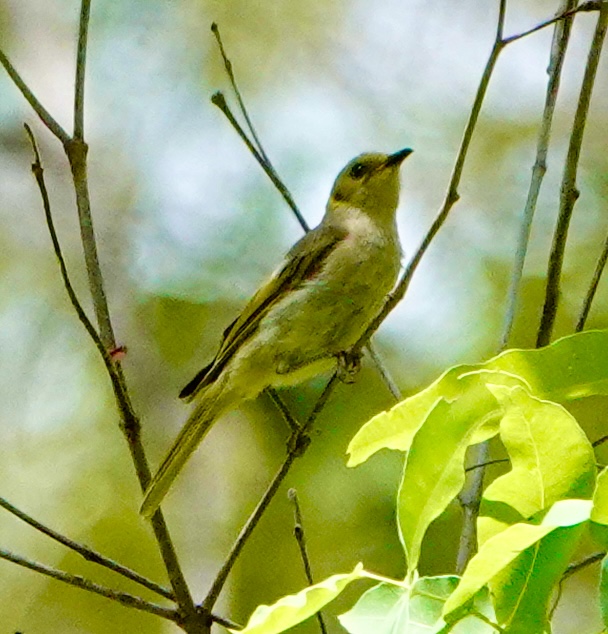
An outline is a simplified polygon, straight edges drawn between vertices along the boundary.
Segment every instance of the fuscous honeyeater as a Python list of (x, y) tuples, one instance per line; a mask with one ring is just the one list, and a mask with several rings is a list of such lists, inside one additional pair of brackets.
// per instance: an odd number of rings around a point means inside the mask
[(401, 163), (413, 150), (404, 149), (393, 154), (371, 153), (362, 154), (349, 162), (336, 178), (322, 222), (293, 246), (279, 267), (254, 295), (237, 318), (225, 331), (216, 357), (189, 382), (179, 395), (183, 400), (196, 402), (192, 412), (158, 470), (146, 492), (141, 511), (144, 516), (151, 516), (158, 507), (177, 475), (210, 428), (223, 412), (236, 408), (243, 401), (254, 398), (266, 388), (294, 385), (331, 369), (339, 356), (354, 345), (380, 311), (388, 293), (393, 289), (400, 269), (401, 251), (396, 223), (396, 212), (399, 196), (399, 172)]

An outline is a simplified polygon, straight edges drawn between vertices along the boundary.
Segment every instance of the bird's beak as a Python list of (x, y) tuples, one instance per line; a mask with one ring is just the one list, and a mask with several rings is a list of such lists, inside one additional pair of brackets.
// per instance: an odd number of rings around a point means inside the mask
[(409, 148), (405, 148), (390, 155), (388, 155), (387, 159), (384, 165), (387, 167), (401, 164), (401, 162), (411, 154), (412, 154), (413, 150)]

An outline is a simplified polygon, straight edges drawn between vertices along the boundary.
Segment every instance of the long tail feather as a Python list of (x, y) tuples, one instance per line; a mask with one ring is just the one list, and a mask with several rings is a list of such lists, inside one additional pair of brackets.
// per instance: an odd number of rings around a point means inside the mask
[(176, 478), (192, 454), (198, 446), (217, 418), (226, 408), (225, 400), (221, 385), (214, 383), (202, 397), (184, 425), (171, 448), (147, 488), (140, 510), (140, 514), (147, 518), (151, 517), (159, 506)]

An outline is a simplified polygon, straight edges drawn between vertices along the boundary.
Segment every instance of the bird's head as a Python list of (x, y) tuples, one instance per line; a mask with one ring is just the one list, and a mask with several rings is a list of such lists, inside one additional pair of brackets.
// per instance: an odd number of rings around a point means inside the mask
[(392, 220), (398, 203), (400, 186), (399, 172), (402, 161), (412, 153), (412, 149), (404, 149), (392, 154), (372, 153), (364, 153), (351, 160), (336, 178), (328, 204), (328, 211), (350, 208), (357, 208), (374, 218)]

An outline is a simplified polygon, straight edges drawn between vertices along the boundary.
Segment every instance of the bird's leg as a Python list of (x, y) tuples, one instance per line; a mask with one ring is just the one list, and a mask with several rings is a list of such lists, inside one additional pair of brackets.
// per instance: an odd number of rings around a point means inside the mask
[(337, 371), (339, 380), (347, 384), (351, 384), (355, 382), (355, 378), (361, 367), (361, 361), (362, 353), (358, 350), (351, 350), (353, 349), (341, 352), (336, 355), (337, 361)]

